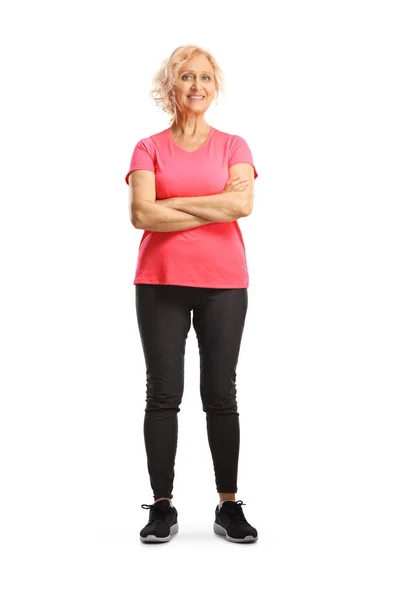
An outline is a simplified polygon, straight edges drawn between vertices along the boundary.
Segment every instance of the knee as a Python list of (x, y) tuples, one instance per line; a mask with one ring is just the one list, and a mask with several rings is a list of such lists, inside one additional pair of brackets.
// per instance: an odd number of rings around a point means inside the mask
[(180, 393), (172, 396), (160, 395), (147, 395), (146, 399), (146, 403), (145, 412), (156, 412), (163, 413), (166, 417), (172, 413), (176, 413), (180, 411), (180, 407), (182, 400), (182, 394)]
[(212, 393), (204, 393), (204, 391), (201, 395), (202, 399), (203, 411), (207, 413), (218, 414), (238, 414), (237, 411), (238, 407), (236, 397), (236, 392), (231, 394), (225, 395), (218, 394)]

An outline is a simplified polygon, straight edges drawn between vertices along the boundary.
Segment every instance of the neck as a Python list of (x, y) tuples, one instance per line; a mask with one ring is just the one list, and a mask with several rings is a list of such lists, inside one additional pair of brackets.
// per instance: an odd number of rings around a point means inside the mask
[(198, 138), (203, 136), (207, 136), (211, 128), (211, 127), (205, 120), (203, 115), (199, 116), (195, 115), (184, 115), (181, 117), (174, 120), (170, 127), (171, 132), (177, 137), (190, 138)]

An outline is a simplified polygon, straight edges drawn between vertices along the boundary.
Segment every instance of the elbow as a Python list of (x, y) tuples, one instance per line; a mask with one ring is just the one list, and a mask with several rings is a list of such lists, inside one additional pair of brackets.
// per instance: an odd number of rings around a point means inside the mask
[(243, 216), (246, 217), (248, 217), (252, 212), (252, 206), (248, 205), (246, 208), (245, 212)]
[(136, 205), (132, 211), (132, 223), (135, 228), (142, 230), (146, 229), (153, 224), (154, 217), (154, 213), (152, 208), (150, 208), (156, 204), (146, 201), (142, 203), (136, 203)]
[(250, 215), (252, 211), (253, 207), (253, 203), (254, 193), (253, 188), (247, 198), (247, 200), (245, 204), (245, 215), (246, 217)]
[(132, 221), (135, 228), (140, 230), (144, 230), (150, 223), (153, 216), (149, 206), (149, 202), (138, 203), (138, 201), (132, 211)]
[(139, 216), (140, 215), (134, 214), (131, 217), (131, 222), (134, 228), (137, 229), (142, 229), (144, 228), (141, 220)]
[(129, 210), (130, 221), (134, 228), (137, 229), (143, 229), (143, 211), (144, 213), (142, 206), (137, 205), (140, 203), (136, 202), (135, 203), (131, 203)]
[(135, 228), (139, 228), (138, 225), (138, 216), (137, 211), (134, 206), (130, 205), (129, 210), (129, 215), (130, 221), (133, 227)]
[(244, 195), (241, 196), (240, 209), (240, 217), (247, 217), (251, 214), (253, 207), (253, 193)]

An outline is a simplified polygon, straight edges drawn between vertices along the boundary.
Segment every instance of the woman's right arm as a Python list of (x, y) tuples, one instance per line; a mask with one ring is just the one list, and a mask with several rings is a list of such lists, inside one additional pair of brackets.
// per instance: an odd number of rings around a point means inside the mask
[(203, 218), (186, 213), (178, 209), (160, 206), (156, 203), (149, 203), (145, 210), (142, 217), (138, 222), (136, 228), (150, 231), (161, 232), (165, 232), (185, 230), (201, 226), (212, 222)]
[(129, 197), (130, 219), (134, 227), (138, 229), (163, 232), (183, 230), (198, 227), (202, 225), (211, 223), (211, 221), (205, 219), (174, 208), (158, 205), (156, 199), (156, 191), (155, 176), (153, 172), (145, 170), (133, 170), (129, 176)]

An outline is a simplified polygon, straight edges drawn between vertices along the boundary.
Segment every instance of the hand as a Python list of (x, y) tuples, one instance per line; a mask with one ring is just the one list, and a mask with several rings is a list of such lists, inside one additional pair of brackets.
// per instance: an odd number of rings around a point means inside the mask
[(236, 191), (236, 192), (245, 190), (248, 184), (248, 178), (246, 177), (242, 177), (238, 176), (236, 176), (232, 179), (227, 182), (224, 189), (222, 193), (227, 192)]

